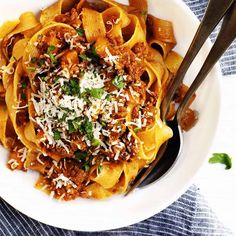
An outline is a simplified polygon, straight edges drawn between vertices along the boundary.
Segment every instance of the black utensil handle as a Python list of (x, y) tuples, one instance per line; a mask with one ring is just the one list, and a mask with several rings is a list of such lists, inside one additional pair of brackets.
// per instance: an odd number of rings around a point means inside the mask
[(226, 50), (232, 43), (236, 37), (236, 1), (231, 7), (225, 16), (224, 20), (223, 21), (222, 26), (215, 43), (214, 44), (200, 71), (190, 87), (179, 107), (177, 111), (177, 120), (179, 121), (181, 117), (182, 112), (185, 110), (188, 105), (188, 103), (192, 96), (206, 78), (210, 71)]
[(161, 107), (162, 115), (162, 119), (165, 118), (168, 111), (169, 105), (175, 93), (179, 86), (182, 82), (186, 73), (202, 46), (216, 26), (225, 14), (229, 8), (236, 0), (210, 0), (204, 17), (198, 29), (190, 46), (178, 71), (174, 81), (163, 100)]

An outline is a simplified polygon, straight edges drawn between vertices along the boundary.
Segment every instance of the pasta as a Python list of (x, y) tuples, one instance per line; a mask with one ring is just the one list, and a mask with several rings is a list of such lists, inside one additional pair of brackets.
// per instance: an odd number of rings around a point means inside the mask
[(118, 193), (123, 193), (141, 169), (153, 161), (161, 145), (172, 136), (172, 131), (160, 118), (160, 104), (182, 60), (181, 56), (172, 50), (176, 44), (172, 23), (147, 14), (147, 0), (130, 0), (130, 5), (126, 6), (110, 0), (97, 1), (81, 0), (58, 0), (56, 3), (42, 11), (38, 20), (30, 11), (22, 14), (18, 20), (5, 22), (0, 29), (0, 138), (2, 145), (10, 150), (7, 166), (12, 170), (33, 170), (41, 174), (35, 186), (59, 200), (70, 200), (78, 197), (87, 198), (103, 199)]

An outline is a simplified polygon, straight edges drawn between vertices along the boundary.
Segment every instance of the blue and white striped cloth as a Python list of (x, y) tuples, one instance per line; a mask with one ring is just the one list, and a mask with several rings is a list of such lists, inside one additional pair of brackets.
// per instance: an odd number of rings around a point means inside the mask
[[(19, 212), (7, 204), (4, 200), (0, 198), (0, 236), (78, 236), (99, 236), (103, 235), (114, 236), (128, 235), (133, 236), (145, 235), (156, 236), (162, 235), (169, 236), (188, 235), (186, 236), (195, 235), (193, 236), (212, 235), (227, 236), (232, 234), (229, 230), (225, 228), (208, 206), (203, 197), (199, 194), (199, 190), (193, 185), (189, 190), (170, 206), (161, 212), (151, 218), (137, 224), (116, 230), (92, 233), (69, 231), (49, 226), (36, 221)], [(236, 74), (236, 42), (233, 44), (221, 60), (222, 73), (225, 75)], [(184, 0), (189, 6), (199, 19), (201, 19), (207, 5), (207, 0)], [(217, 34), (217, 30), (212, 34), (211, 38), (213, 42)]]

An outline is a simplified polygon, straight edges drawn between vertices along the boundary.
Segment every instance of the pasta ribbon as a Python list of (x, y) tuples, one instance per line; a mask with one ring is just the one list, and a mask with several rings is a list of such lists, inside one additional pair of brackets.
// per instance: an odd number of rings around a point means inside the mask
[[(110, 0), (93, 1), (89, 0), (59, 0), (40, 12), (39, 19), (31, 12), (25, 12), (17, 20), (5, 22), (0, 28), (0, 141), (10, 152), (7, 166), (12, 170), (37, 171), (40, 175), (35, 187), (60, 200), (71, 200), (79, 197), (86, 198), (103, 199), (125, 192), (140, 170), (154, 161), (162, 144), (172, 137), (172, 130), (160, 119), (160, 105), (182, 62), (182, 58), (178, 53), (173, 51), (176, 41), (172, 23), (149, 15), (147, 0), (129, 0), (129, 6)], [(174, 113), (175, 102), (173, 100), (170, 118)], [(181, 91), (187, 92), (184, 86)]]
[(82, 18), (83, 25), (84, 29), (85, 27), (85, 32), (86, 38), (88, 42), (94, 42), (100, 37), (105, 37), (106, 32), (105, 27), (102, 16), (102, 14), (90, 9), (84, 8), (82, 11), (83, 20)]

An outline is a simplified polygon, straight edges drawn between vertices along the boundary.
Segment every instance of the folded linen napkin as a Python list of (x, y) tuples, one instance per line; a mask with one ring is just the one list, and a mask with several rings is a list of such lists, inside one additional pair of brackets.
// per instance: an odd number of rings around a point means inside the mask
[[(100, 235), (130, 235), (134, 236), (139, 235), (168, 235), (172, 236), (183, 235), (212, 235), (227, 236), (232, 234), (229, 230), (225, 228), (208, 206), (203, 197), (199, 194), (199, 190), (194, 186), (193, 186), (175, 202), (170, 206), (161, 212), (150, 218), (144, 221), (131, 226), (115, 230), (93, 233), (69, 231), (49, 226), (36, 221), (19, 212), (7, 204), (4, 200), (0, 198), (0, 236), (32, 236), (36, 235), (48, 236), (61, 235), (70, 236), (83, 235), (87, 236)], [(236, 74), (236, 41), (225, 54), (221, 61), (222, 73), (225, 75)], [(187, 4), (197, 16), (201, 20), (207, 5), (207, 0), (184, 0)], [(217, 34), (217, 30), (211, 35), (211, 39), (214, 41)]]
[(212, 211), (208, 206), (203, 197), (199, 194), (199, 190), (194, 185), (175, 202), (170, 206), (161, 212), (150, 218), (144, 221), (131, 226), (115, 230), (91, 233), (70, 231), (49, 226), (38, 222), (22, 214), (7, 204), (4, 200), (0, 200), (0, 236), (52, 236), (56, 235), (61, 236), (122, 236), (143, 236), (147, 235), (154, 236), (161, 235), (169, 236), (188, 235), (186, 236), (194, 235), (198, 236), (206, 235), (208, 236), (213, 235), (226, 236), (231, 235), (231, 232), (222, 225)]

